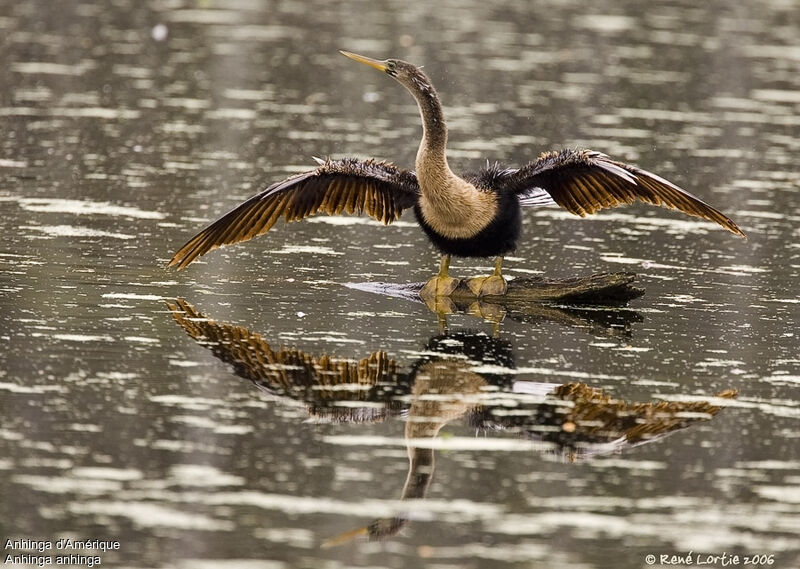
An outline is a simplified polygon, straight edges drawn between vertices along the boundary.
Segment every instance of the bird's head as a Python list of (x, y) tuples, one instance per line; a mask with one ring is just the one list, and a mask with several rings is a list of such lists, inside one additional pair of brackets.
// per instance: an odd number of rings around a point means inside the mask
[(353, 53), (348, 51), (340, 50), (342, 54), (349, 58), (383, 72), (394, 78), (414, 93), (419, 91), (426, 92), (432, 91), (432, 87), (430, 81), (420, 68), (410, 63), (396, 59), (377, 60)]

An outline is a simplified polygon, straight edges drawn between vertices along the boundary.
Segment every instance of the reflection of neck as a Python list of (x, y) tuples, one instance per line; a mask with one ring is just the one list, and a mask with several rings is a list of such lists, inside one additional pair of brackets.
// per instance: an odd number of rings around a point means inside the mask
[[(444, 425), (462, 416), (473, 407), (472, 403), (465, 401), (464, 396), (477, 393), (486, 383), (484, 379), (469, 370), (466, 362), (441, 360), (427, 363), (419, 368), (412, 390), (413, 399), (405, 429), (405, 436), (408, 444), (409, 470), (400, 500), (424, 499), (432, 481), (434, 470), (435, 455), (433, 449), (414, 447), (413, 439), (434, 439)], [(372, 538), (385, 538), (396, 534), (409, 523), (407, 515), (401, 515), (396, 517), (375, 519), (368, 527)]]
[(409, 470), (401, 499), (413, 499), (424, 498), (433, 476), (435, 459), (433, 449), (413, 447), (413, 439), (433, 439), (446, 424), (462, 416), (473, 407), (474, 403), (467, 401), (464, 397), (477, 393), (486, 384), (484, 379), (469, 370), (468, 364), (459, 360), (436, 360), (425, 364), (419, 368), (412, 390), (413, 397), (405, 430), (405, 435), (408, 442)]
[(409, 447), (409, 470), (401, 498), (402, 500), (415, 499), (424, 499), (433, 477), (435, 456), (433, 449), (424, 449)]

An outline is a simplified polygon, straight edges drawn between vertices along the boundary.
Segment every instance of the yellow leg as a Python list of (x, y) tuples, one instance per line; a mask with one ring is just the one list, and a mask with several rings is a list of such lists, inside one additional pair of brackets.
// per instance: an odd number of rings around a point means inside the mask
[(457, 288), (460, 283), (459, 279), (450, 277), (449, 273), (450, 255), (443, 255), (441, 259), (440, 268), (438, 275), (429, 280), (420, 292), (420, 297), (424, 300), (429, 300), (444, 296), (445, 297), (451, 295), (453, 291)]
[(490, 296), (501, 296), (506, 294), (507, 288), (507, 283), (501, 273), (503, 257), (499, 255), (496, 260), (494, 272), (492, 276), (486, 277), (477, 277), (471, 278), (466, 281), (468, 287), (477, 297)]

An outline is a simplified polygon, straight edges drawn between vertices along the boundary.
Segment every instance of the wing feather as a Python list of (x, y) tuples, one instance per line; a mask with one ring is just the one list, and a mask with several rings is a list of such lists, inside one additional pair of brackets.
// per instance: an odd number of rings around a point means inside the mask
[(743, 231), (729, 217), (663, 178), (634, 166), (615, 161), (601, 153), (588, 150), (565, 150), (542, 154), (539, 159), (520, 169), (497, 172), (497, 182), (503, 189), (517, 194), (522, 205), (547, 205), (547, 200), (543, 198), (542, 191), (546, 192), (554, 202), (570, 212), (583, 217), (603, 209), (631, 203), (637, 200), (650, 204), (678, 210), (686, 214), (715, 222), (729, 231), (742, 237), (746, 237)]
[[(340, 400), (372, 400), (380, 397), (379, 385), (384, 384), (397, 384), (402, 373), (396, 361), (382, 351), (373, 352), (357, 361), (338, 358), (325, 354), (315, 356), (293, 348), (273, 348), (262, 336), (243, 327), (215, 321), (206, 317), (190, 303), (182, 299), (165, 302), (175, 321), (196, 341), (213, 352), (215, 357), (233, 366), (237, 375), (251, 381), (260, 388), (270, 393), (303, 400), (314, 406), (331, 406), (335, 411)], [(370, 414), (356, 413), (353, 417), (364, 417)]]
[(296, 175), (268, 187), (242, 203), (206, 227), (179, 249), (168, 263), (168, 267), (176, 266), (180, 271), (199, 257), (218, 247), (251, 239), (268, 231), (282, 215), (287, 222), (297, 221), (321, 213), (336, 215), (346, 212), (350, 214), (364, 213), (387, 224), (398, 219), (404, 210), (416, 204), (420, 191), (415, 174), (386, 163), (369, 160), (344, 159), (324, 161), (314, 170)]

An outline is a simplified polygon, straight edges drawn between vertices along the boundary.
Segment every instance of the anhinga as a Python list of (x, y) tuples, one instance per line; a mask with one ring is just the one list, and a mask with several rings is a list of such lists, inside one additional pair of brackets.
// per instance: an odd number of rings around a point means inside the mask
[(448, 274), (450, 257), (497, 257), (494, 275), (467, 280), (467, 284), (476, 296), (505, 294), (506, 283), (501, 274), (502, 257), (514, 250), (521, 231), (521, 206), (559, 205), (575, 215), (584, 216), (602, 209), (640, 201), (673, 209), (717, 223), (733, 233), (745, 237), (741, 229), (727, 216), (661, 177), (590, 150), (564, 150), (544, 153), (536, 160), (520, 168), (489, 167), (461, 178), (450, 170), (446, 155), (447, 130), (440, 101), (428, 77), (415, 65), (396, 59), (380, 61), (342, 50), (343, 55), (384, 72), (398, 81), (415, 97), (422, 118), (423, 133), (413, 172), (385, 162), (353, 159), (318, 160), (319, 166), (314, 170), (298, 174), (267, 187), (209, 225), (177, 251), (168, 265), (182, 269), (202, 255), (220, 246), (248, 240), (269, 230), (282, 215), (287, 221), (296, 221), (315, 214), (365, 213), (387, 224), (398, 219), (406, 208), (413, 207), (418, 222), (442, 255), (439, 274), (430, 280), (422, 292), (423, 297), (449, 295), (460, 282)]

